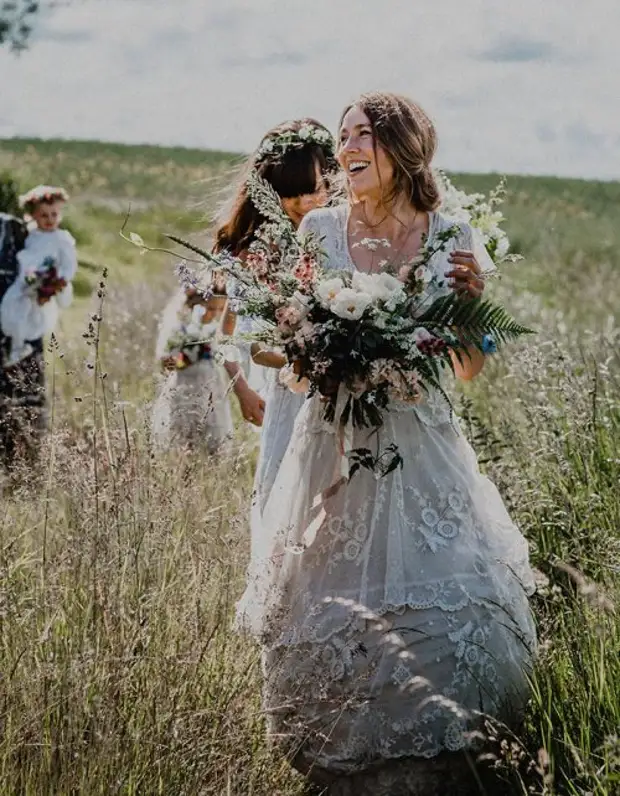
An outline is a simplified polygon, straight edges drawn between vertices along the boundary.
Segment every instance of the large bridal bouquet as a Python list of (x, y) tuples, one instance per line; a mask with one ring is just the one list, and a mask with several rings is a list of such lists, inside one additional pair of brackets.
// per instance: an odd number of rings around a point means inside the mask
[[(452, 352), (460, 359), (468, 356), (467, 348), (471, 346), (486, 350), (514, 339), (530, 331), (508, 315), (504, 308), (485, 299), (463, 300), (443, 283), (433, 262), (460, 231), (457, 224), (426, 243), (420, 255), (396, 274), (325, 271), (320, 267), (320, 241), (309, 237), (300, 240), (283, 212), (278, 197), (266, 182), (255, 173), (249, 180), (249, 194), (267, 220), (244, 262), (223, 254), (215, 256), (180, 239), (169, 237), (201, 255), (209, 266), (222, 269), (234, 278), (238, 311), (252, 316), (258, 324), (250, 339), (283, 349), (289, 362), (287, 381), (291, 389), (324, 396), (324, 418), (342, 425), (380, 427), (383, 412), (392, 401), (418, 402), (429, 390), (438, 390), (446, 397), (441, 384), (442, 371), (453, 368)], [(469, 196), (456, 191), (447, 180), (442, 184), (451, 203), (448, 212), (458, 220), (465, 218), (480, 227), (487, 223), (485, 243), (495, 263), (507, 259), (507, 238), (498, 226), (501, 218), (482, 195)], [(400, 462), (394, 447), (387, 458), (382, 454), (370, 463), (367, 450), (355, 464), (386, 472)]]

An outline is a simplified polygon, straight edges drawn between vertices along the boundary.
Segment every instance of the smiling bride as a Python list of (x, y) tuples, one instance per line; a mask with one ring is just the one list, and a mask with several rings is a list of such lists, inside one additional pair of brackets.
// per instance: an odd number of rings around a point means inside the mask
[[(536, 642), (528, 596), (534, 590), (527, 543), (511, 520), (495, 486), (480, 473), (474, 453), (440, 393), (431, 394), (418, 403), (392, 403), (379, 430), (381, 445), (398, 444), (404, 465), (382, 479), (363, 469), (330, 493), (341, 460), (334, 427), (324, 421), (321, 395), (306, 400), (262, 517), (261, 549), (254, 550), (247, 590), (238, 607), (239, 622), (259, 639), (263, 649), (264, 701), (270, 734), (291, 756), (296, 767), (337, 794), (469, 794), (471, 757), (483, 743), (486, 718), (518, 722), (528, 696), (528, 679)], [(348, 183), (349, 202), (306, 215), (300, 231), (322, 237), (323, 268), (362, 274), (397, 271), (414, 261), (425, 241), (431, 241), (453, 224), (437, 212), (439, 194), (431, 166), (436, 146), (435, 128), (424, 112), (410, 100), (388, 93), (365, 94), (344, 110), (340, 123), (338, 157)], [(437, 259), (435, 266), (463, 298), (480, 296), (493, 263), (468, 224), (460, 224), (460, 234)], [(474, 379), (484, 366), (485, 355), (476, 347), (454, 365), (457, 378)], [(316, 496), (324, 495), (322, 521), (309, 545), (295, 545), (316, 517)], [(356, 428), (353, 448), (368, 446), (368, 429)]]

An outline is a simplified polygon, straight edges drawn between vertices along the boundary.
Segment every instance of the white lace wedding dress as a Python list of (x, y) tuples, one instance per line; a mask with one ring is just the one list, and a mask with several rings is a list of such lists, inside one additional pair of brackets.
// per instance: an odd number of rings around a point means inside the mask
[(261, 445), (256, 473), (253, 499), (261, 512), (264, 510), (291, 437), (296, 418), (306, 399), (305, 395), (295, 394), (278, 382), (279, 371), (270, 368), (265, 380), (267, 385), (263, 395), (266, 405), (262, 430)]
[[(322, 419), (323, 407), (318, 396), (307, 400), (301, 408), (290, 443), (263, 512), (260, 533), (255, 530), (248, 586), (238, 606), (237, 625), (257, 636), (263, 646), (264, 700), (271, 735), (294, 753), (297, 767), (347, 775), (406, 758), (431, 758), (446, 750), (457, 751), (474, 745), (483, 713), (507, 720), (522, 710), (527, 694), (527, 678), (535, 646), (535, 632), (527, 597), (534, 589), (526, 542), (511, 520), (494, 485), (479, 472), (475, 454), (438, 393), (417, 405), (393, 405), (376, 437), (366, 429), (355, 429), (353, 448), (398, 444), (405, 466), (379, 481), (363, 469), (320, 506), (314, 502), (339, 476), (340, 459), (335, 428)], [(354, 267), (347, 245), (347, 206), (308, 214), (300, 231), (322, 236), (326, 268), (352, 271)], [(459, 239), (433, 258), (433, 266), (441, 276), (450, 268), (446, 254), (452, 247), (477, 248), (479, 261), (493, 266), (465, 224)], [(429, 239), (453, 222), (431, 213)], [(320, 511), (326, 512), (313, 540), (303, 536)]]

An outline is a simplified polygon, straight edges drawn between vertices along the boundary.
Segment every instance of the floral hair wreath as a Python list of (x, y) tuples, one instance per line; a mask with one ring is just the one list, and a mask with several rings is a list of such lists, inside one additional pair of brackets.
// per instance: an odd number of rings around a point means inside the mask
[(331, 158), (335, 153), (335, 144), (332, 136), (326, 129), (309, 124), (305, 124), (297, 131), (290, 130), (264, 139), (256, 152), (255, 163), (259, 163), (267, 158), (281, 156), (291, 149), (299, 149), (308, 144), (315, 144), (323, 148)]
[(44, 185), (40, 185), (31, 189), (19, 197), (19, 206), (27, 212), (31, 212), (38, 204), (44, 203), (49, 204), (60, 201), (66, 202), (69, 198), (68, 194), (63, 188)]

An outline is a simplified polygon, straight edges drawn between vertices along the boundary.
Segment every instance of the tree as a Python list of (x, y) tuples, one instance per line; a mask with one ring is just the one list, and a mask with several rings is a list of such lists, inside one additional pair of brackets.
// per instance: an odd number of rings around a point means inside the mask
[(8, 214), (16, 217), (21, 216), (21, 210), (19, 206), (19, 194), (16, 182), (9, 173), (5, 173), (0, 172), (0, 213)]
[(29, 38), (32, 31), (32, 23), (36, 15), (40, 10), (40, 3), (36, 0), (0, 0), (0, 46), (8, 46), (14, 51), (19, 52), (27, 47)]

